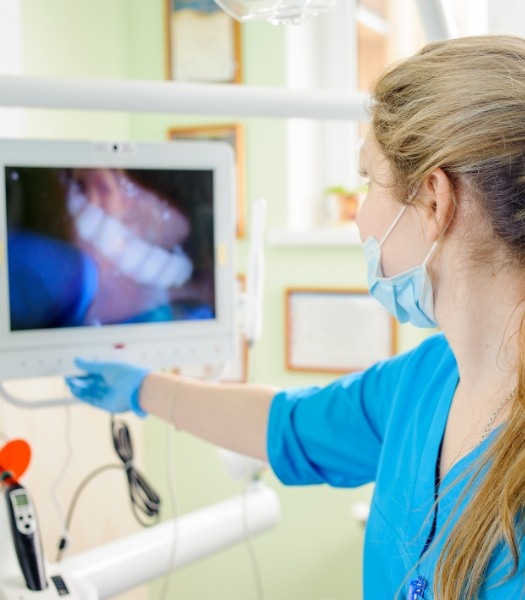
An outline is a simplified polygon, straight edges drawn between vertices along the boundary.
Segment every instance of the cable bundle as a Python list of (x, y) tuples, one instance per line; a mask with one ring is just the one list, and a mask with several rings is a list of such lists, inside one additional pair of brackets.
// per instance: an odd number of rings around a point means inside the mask
[(124, 421), (116, 420), (112, 417), (111, 422), (111, 426), (114, 449), (122, 462), (126, 473), (133, 513), (141, 525), (146, 526), (151, 524), (142, 520), (139, 515), (139, 511), (148, 517), (154, 517), (158, 521), (160, 517), (160, 508), (161, 500), (157, 494), (141, 474), (134, 466), (134, 461), (133, 448), (130, 433), (127, 425)]
[[(101, 473), (111, 469), (125, 470), (128, 482), (129, 493), (133, 515), (141, 526), (145, 527), (153, 525), (159, 522), (161, 501), (158, 495), (134, 466), (134, 458), (131, 437), (128, 427), (123, 421), (116, 421), (112, 415), (111, 420), (111, 429), (114, 448), (123, 464), (107, 464), (96, 469), (81, 482), (72, 498), (65, 522), (64, 531), (58, 542), (58, 550), (56, 559), (58, 563), (62, 558), (63, 554), (69, 545), (69, 531), (74, 510), (81, 494), (88, 483)], [(152, 522), (147, 522), (140, 517), (140, 512), (147, 516), (153, 518)]]

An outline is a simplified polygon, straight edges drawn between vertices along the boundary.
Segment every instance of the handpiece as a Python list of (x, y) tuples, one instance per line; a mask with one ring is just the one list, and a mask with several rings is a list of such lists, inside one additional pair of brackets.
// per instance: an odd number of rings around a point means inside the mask
[(46, 578), (42, 546), (38, 526), (35, 508), (28, 493), (24, 487), (17, 483), (11, 483), (6, 490), (6, 500), (13, 541), (20, 566), (27, 586), (30, 590), (39, 591), (46, 589), (48, 585)]

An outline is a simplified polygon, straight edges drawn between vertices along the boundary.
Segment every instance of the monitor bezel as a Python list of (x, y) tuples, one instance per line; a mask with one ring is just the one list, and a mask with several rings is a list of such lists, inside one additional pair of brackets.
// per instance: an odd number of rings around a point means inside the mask
[[(153, 368), (174, 368), (189, 364), (215, 364), (225, 362), (231, 357), (234, 337), (234, 239), (235, 158), (232, 147), (220, 141), (185, 140), (165, 142), (96, 141), (0, 139), (0, 379), (68, 374), (75, 371), (74, 358), (80, 355), (92, 359), (129, 361)], [(215, 297), (215, 319), (109, 325), (14, 331), (10, 330), (5, 167), (61, 167), (208, 170), (213, 171), (213, 189)]]

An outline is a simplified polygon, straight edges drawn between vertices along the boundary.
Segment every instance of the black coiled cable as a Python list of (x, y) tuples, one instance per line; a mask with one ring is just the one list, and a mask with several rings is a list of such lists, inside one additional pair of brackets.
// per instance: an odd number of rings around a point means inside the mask
[[(111, 427), (114, 449), (122, 462), (127, 476), (129, 493), (133, 512), (138, 522), (144, 526), (148, 526), (157, 522), (160, 518), (160, 509), (161, 501), (158, 495), (141, 474), (134, 466), (134, 458), (132, 442), (129, 430), (127, 424), (123, 421), (115, 419), (112, 415), (111, 422)], [(156, 520), (152, 523), (147, 523), (140, 518), (141, 513)]]
[[(59, 540), (56, 562), (60, 561), (69, 544), (68, 534), (76, 504), (82, 492), (90, 481), (100, 474), (110, 469), (124, 469), (126, 473), (133, 514), (141, 526), (146, 527), (159, 523), (161, 501), (158, 495), (134, 466), (134, 457), (130, 432), (125, 422), (116, 419), (111, 415), (111, 430), (114, 448), (123, 465), (111, 464), (101, 466), (87, 476), (78, 487), (73, 497), (66, 517), (65, 530)], [(147, 516), (152, 518), (152, 522), (147, 522), (140, 517), (140, 512)]]

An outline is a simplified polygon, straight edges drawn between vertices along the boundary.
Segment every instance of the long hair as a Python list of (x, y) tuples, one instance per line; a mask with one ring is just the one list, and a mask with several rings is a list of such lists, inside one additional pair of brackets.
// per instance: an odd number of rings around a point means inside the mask
[[(475, 250), (485, 256), (502, 246), (510, 263), (523, 271), (525, 264), (525, 39), (508, 36), (484, 36), (451, 40), (430, 44), (413, 57), (396, 65), (380, 76), (373, 89), (372, 130), (379, 147), (388, 160), (398, 187), (399, 199), (405, 197), (408, 190), (417, 188), (426, 176), (439, 167), (447, 174), (456, 191), (467, 188), (477, 203), (493, 242)], [(518, 384), (503, 431), (483, 454), (476, 467), (483, 476), (472, 489), (472, 497), (447, 538), (438, 560), (434, 583), (434, 595), (441, 600), (477, 597), (488, 573), (489, 561), (502, 543), (510, 551), (510, 576), (516, 573), (520, 565), (519, 545), (525, 529), (525, 315), (519, 331), (519, 349), (516, 370)]]

